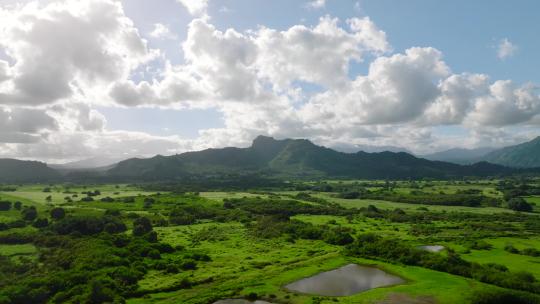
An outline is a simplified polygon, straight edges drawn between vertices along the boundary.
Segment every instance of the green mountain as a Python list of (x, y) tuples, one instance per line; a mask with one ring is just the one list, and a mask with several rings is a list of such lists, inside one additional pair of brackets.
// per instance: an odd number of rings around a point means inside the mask
[(487, 163), (481, 163), (465, 166), (444, 162), (421, 159), (404, 152), (396, 153), (391, 152), (371, 153), (361, 152), (353, 153), (344, 153), (316, 145), (305, 139), (294, 139), (276, 140), (269, 137), (259, 136), (253, 142), (252, 146), (247, 148), (233, 148), (211, 149), (195, 152), (190, 152), (172, 156), (158, 156), (147, 159), (130, 159), (119, 163), (105, 174), (109, 177), (120, 179), (132, 179), (155, 180), (176, 179), (191, 176), (213, 177), (231, 175), (259, 174), (265, 176), (288, 178), (308, 178), (329, 177), (338, 178), (395, 179), (418, 178), (444, 178), (470, 176), (490, 176), (512, 173), (511, 169)]
[(518, 168), (540, 168), (540, 136), (531, 141), (516, 145), (503, 148), (492, 152), (483, 157), (483, 160), (496, 164)]
[(430, 160), (442, 161), (454, 163), (459, 164), (471, 164), (477, 162), (483, 158), (487, 154), (497, 149), (483, 146), (483, 148), (469, 149), (459, 148), (455, 148), (451, 149), (430, 154), (418, 156)]
[(8, 183), (25, 182), (52, 181), (60, 178), (60, 174), (55, 170), (48, 167), (45, 163), (34, 161), (24, 161), (13, 159), (0, 159), (0, 182)]

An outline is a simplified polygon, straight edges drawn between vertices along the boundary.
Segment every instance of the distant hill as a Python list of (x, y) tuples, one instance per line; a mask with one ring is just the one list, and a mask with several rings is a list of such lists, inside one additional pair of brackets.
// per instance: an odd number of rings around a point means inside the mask
[(34, 161), (25, 161), (13, 159), (0, 159), (0, 182), (8, 183), (29, 182), (51, 181), (60, 179), (60, 174), (55, 170), (48, 167), (45, 163)]
[(484, 146), (483, 148), (470, 149), (456, 148), (451, 149), (430, 154), (419, 156), (429, 160), (450, 162), (458, 164), (469, 164), (477, 162), (481, 160), (484, 156), (493, 151), (497, 149)]
[(503, 148), (492, 152), (483, 157), (482, 160), (501, 165), (518, 168), (535, 168), (540, 167), (540, 136), (532, 140), (531, 141), (516, 145)]
[(338, 144), (329, 147), (340, 152), (351, 153), (355, 153), (361, 151), (370, 153), (387, 152), (403, 152), (407, 153), (412, 154), (412, 152), (402, 147), (387, 145), (378, 146), (374, 145), (350, 144)]
[[(249, 148), (234, 148), (211, 149), (168, 156), (157, 155), (151, 158), (132, 158), (104, 168), (81, 169), (52, 169), (42, 162), (23, 161), (11, 159), (0, 159), (0, 182), (8, 183), (21, 182), (50, 182), (60, 180), (82, 182), (86, 181), (99, 182), (139, 181), (167, 181), (188, 180), (203, 181), (208, 180), (219, 181), (244, 180), (248, 182), (254, 179), (278, 179), (282, 180), (295, 179), (337, 178), (378, 179), (461, 178), (467, 176), (483, 177), (507, 175), (516, 173), (529, 172), (539, 173), (540, 169), (512, 169), (508, 167), (486, 162), (481, 162), (470, 165), (461, 165), (448, 162), (427, 160), (404, 152), (389, 152), (369, 153), (361, 151), (354, 153), (339, 152), (332, 149), (316, 145), (306, 139), (291, 139), (277, 140), (270, 137), (258, 136)], [(535, 153), (536, 161), (539, 153)], [(531, 153), (522, 152), (527, 156)]]
[(111, 169), (108, 168), (123, 160), (128, 159), (128, 157), (111, 157), (99, 156), (71, 162), (60, 164), (49, 164), (48, 166), (54, 169), (63, 170), (69, 170), (90, 169), (97, 169), (102, 168)]
[(277, 140), (269, 137), (259, 136), (253, 142), (250, 148), (233, 148), (211, 149), (195, 152), (189, 152), (172, 156), (158, 156), (147, 159), (130, 159), (119, 163), (113, 168), (106, 172), (109, 177), (153, 180), (175, 179), (193, 175), (210, 176), (233, 174), (257, 173), (265, 175), (286, 178), (314, 178), (321, 177), (382, 179), (386, 178), (397, 179), (430, 177), (431, 178), (444, 178), (470, 176), (489, 176), (512, 173), (511, 169), (487, 163), (463, 166), (446, 162), (425, 160), (403, 152), (396, 153), (392, 152), (368, 153), (364, 152), (350, 153), (339, 152), (325, 147), (318, 146), (307, 140), (301, 139), (295, 140), (291, 139)]

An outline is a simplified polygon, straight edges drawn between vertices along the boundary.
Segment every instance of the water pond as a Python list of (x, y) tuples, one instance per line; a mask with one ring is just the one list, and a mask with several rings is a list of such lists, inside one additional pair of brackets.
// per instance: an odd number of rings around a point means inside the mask
[(405, 282), (402, 278), (385, 272), (377, 268), (368, 266), (363, 266), (355, 264), (350, 264), (337, 269), (320, 273), (314, 276), (306, 278), (300, 280), (289, 284), (284, 287), (288, 290), (307, 294), (311, 294), (325, 296), (347, 296), (351, 295), (374, 288), (399, 284)]
[(427, 245), (423, 246), (420, 246), (417, 248), (431, 252), (439, 252), (445, 249), (445, 247), (440, 245)]

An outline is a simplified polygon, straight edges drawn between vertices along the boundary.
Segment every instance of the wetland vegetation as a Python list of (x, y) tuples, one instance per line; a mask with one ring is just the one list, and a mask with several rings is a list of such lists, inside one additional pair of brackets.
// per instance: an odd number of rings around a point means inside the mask
[[(532, 178), (486, 179), (398, 181), (324, 180), (309, 182), (291, 182), (284, 185), (219, 192), (209, 187), (197, 192), (162, 184), (5, 184), (0, 193), (0, 303), (189, 303), (193, 304), (224, 303), (498, 303), (540, 303), (540, 217), (537, 204), (540, 180)], [(512, 202), (518, 201), (529, 208), (515, 208)]]

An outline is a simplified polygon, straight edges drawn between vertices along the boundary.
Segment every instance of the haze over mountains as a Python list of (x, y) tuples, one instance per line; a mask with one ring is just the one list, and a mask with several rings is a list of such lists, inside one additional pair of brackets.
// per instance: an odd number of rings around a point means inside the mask
[[(61, 170), (56, 170), (43, 163), (4, 159), (0, 160), (0, 182), (46, 181), (62, 179), (62, 174), (72, 174), (68, 177), (85, 177), (132, 181), (167, 180), (175, 180), (195, 176), (204, 178), (220, 176), (256, 174), (268, 177), (291, 178), (317, 178), (328, 177), (339, 178), (394, 179), (417, 178), (457, 178), (467, 176), (477, 176), (481, 177), (512, 174), (523, 170), (507, 168), (512, 166), (521, 168), (530, 167), (540, 167), (538, 160), (540, 142), (538, 138), (528, 143), (491, 152), (485, 157), (480, 157), (479, 160), (487, 159), (506, 166), (481, 162), (470, 165), (463, 165), (420, 158), (404, 152), (388, 152), (369, 153), (362, 151), (354, 153), (346, 153), (316, 145), (305, 139), (289, 139), (277, 140), (270, 137), (258, 136), (249, 148), (234, 148), (212, 149), (169, 156), (158, 155), (151, 158), (135, 158), (124, 160), (99, 170), (82, 170), (91, 162), (82, 162), (71, 164), (71, 172), (64, 167), (55, 167)], [(481, 152), (472, 150), (463, 151), (439, 153), (440, 156), (475, 156)], [(95, 160), (95, 164), (101, 165), (105, 163)]]
[(324, 177), (377, 179), (384, 178), (396, 179), (413, 178), (446, 178), (470, 176), (480, 177), (511, 174), (524, 171), (515, 168), (540, 168), (540, 137), (526, 143), (497, 150), (487, 148), (471, 150), (461, 149), (454, 149), (437, 153), (420, 158), (404, 152), (383, 152), (369, 153), (362, 151), (351, 153), (342, 152), (316, 145), (306, 139), (289, 139), (277, 140), (270, 137), (258, 136), (249, 148), (238, 148), (232, 147), (191, 152), (168, 156), (157, 155), (151, 158), (132, 158), (116, 163), (117, 159), (103, 157), (65, 164), (48, 166), (44, 163), (31, 161), (22, 161), (11, 159), (0, 159), (0, 182), (28, 182), (58, 180), (67, 174), (71, 178), (84, 178), (124, 180), (128, 181), (173, 180), (194, 176), (200, 177), (255, 174), (269, 177), (290, 178), (320, 178)]
[(460, 164), (469, 164), (477, 162), (482, 161), (484, 156), (493, 151), (497, 150), (496, 148), (486, 147), (471, 149), (458, 148), (454, 148), (430, 154), (426, 155), (420, 155), (418, 156), (429, 160), (433, 160), (450, 162)]
[(519, 168), (523, 168), (540, 167), (540, 136), (530, 141), (517, 145), (503, 148), (489, 153), (482, 158), (482, 160), (501, 165)]
[(395, 179), (428, 177), (439, 178), (470, 176), (486, 176), (511, 173), (511, 169), (486, 163), (464, 166), (445, 162), (431, 161), (419, 158), (403, 152), (396, 153), (392, 152), (368, 153), (362, 151), (355, 153), (344, 153), (316, 145), (307, 140), (299, 139), (291, 139), (277, 140), (269, 137), (259, 136), (253, 142), (252, 146), (248, 148), (237, 148), (209, 149), (197, 152), (190, 152), (172, 156), (158, 156), (147, 159), (132, 159), (121, 162), (106, 173), (108, 176), (123, 179), (144, 179), (148, 180), (163, 179), (172, 179), (195, 175), (202, 175), (258, 173), (270, 176), (294, 178), (339, 177), (348, 178), (391, 178)]
[(116, 164), (121, 161), (122, 161), (127, 159), (131, 157), (117, 157), (97, 156), (99, 157), (94, 157), (71, 162), (64, 163), (60, 164), (49, 164), (48, 166), (54, 169), (63, 170), (93, 169), (103, 169), (105, 170)]
[(489, 147), (474, 149), (461, 149), (457, 148), (422, 156), (421, 157), (431, 160), (436, 160), (456, 163), (461, 164), (470, 164), (483, 161), (514, 168), (536, 168), (540, 167), (540, 137), (537, 137), (531, 141), (512, 146), (505, 147), (500, 149), (488, 148)]

